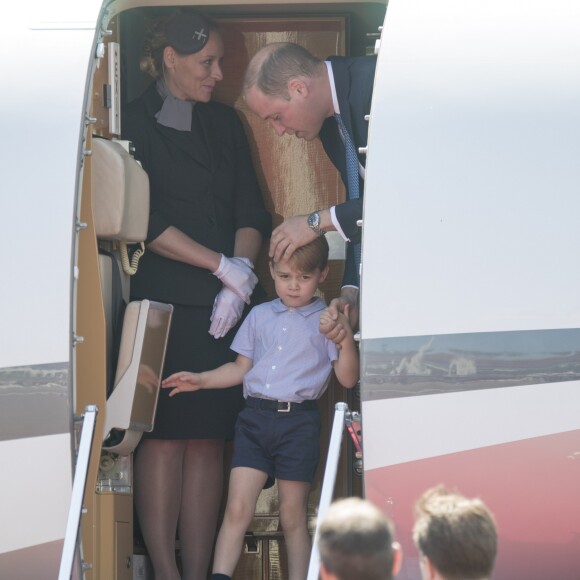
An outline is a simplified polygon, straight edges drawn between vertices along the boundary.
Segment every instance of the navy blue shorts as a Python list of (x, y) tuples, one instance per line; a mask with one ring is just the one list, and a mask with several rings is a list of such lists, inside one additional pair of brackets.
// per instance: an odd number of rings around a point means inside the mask
[(298, 481), (312, 483), (319, 462), (320, 454), (319, 440), (321, 427), (319, 409), (303, 410), (292, 410), (287, 413), (252, 408), (246, 406), (238, 416), (235, 428), (232, 467), (249, 467), (265, 472), (268, 476), (283, 480)]

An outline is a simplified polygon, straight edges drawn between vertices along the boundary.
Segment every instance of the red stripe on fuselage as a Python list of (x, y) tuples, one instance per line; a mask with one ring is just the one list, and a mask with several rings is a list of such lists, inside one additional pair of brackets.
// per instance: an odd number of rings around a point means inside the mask
[(543, 580), (550, 578), (561, 580), (580, 580), (580, 430), (493, 446), (365, 471), (365, 495), (390, 516), (395, 523), (398, 539), (403, 545), (407, 563), (398, 580), (420, 578), (416, 561), (417, 552), (412, 543), (413, 504), (424, 490), (434, 485), (443, 484), (467, 496), (478, 496), (488, 505), (496, 517), (500, 538), (499, 552), (494, 580)]

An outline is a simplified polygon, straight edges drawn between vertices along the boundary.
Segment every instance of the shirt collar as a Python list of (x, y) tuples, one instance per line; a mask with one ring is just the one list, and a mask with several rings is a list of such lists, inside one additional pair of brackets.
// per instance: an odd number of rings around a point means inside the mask
[(332, 66), (332, 63), (329, 61), (325, 61), (327, 68), (332, 97), (333, 105), (335, 114), (340, 114), (340, 111), (336, 91)]
[(326, 308), (326, 305), (323, 299), (317, 296), (314, 301), (309, 304), (302, 307), (296, 308), (287, 306), (282, 302), (280, 298), (275, 299), (272, 304), (272, 308), (275, 313), (280, 313), (293, 310), (297, 312), (306, 318), (307, 317)]
[(180, 131), (191, 131), (193, 109), (195, 103), (190, 100), (184, 100), (176, 98), (170, 91), (167, 86), (163, 77), (157, 80), (156, 87), (159, 94), (163, 100), (161, 108), (155, 115), (158, 123), (164, 126)]

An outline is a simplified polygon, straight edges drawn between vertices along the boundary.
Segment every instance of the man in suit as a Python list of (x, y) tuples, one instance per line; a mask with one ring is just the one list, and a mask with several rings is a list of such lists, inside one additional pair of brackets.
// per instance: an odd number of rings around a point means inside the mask
[[(332, 302), (330, 307), (342, 310), (349, 304), (353, 328), (358, 324), (358, 296), (360, 255), (357, 251), (361, 235), (357, 221), (362, 219), (362, 198), (365, 167), (365, 155), (358, 155), (358, 175), (348, 178), (346, 144), (349, 138), (356, 151), (367, 144), (368, 123), (365, 117), (370, 111), (376, 63), (376, 57), (332, 57), (322, 62), (298, 44), (284, 42), (265, 45), (251, 60), (247, 70), (244, 85), (244, 95), (249, 108), (260, 117), (270, 123), (279, 136), (286, 133), (310, 141), (319, 136), (328, 157), (340, 172), (347, 189), (347, 201), (312, 213), (288, 218), (273, 231), (269, 254), (277, 261), (292, 254), (295, 249), (312, 241), (318, 235), (335, 230), (348, 242), (346, 264), (341, 298)], [(338, 336), (342, 330), (338, 324), (333, 331)], [(339, 126), (342, 118), (343, 128)]]

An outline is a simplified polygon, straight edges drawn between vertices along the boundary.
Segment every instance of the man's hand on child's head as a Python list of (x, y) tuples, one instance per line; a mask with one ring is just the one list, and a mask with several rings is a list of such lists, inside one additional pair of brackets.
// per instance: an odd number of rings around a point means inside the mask
[(161, 382), (162, 388), (174, 388), (168, 395), (171, 397), (181, 392), (196, 391), (201, 389), (201, 376), (199, 373), (183, 372), (179, 372), (171, 375)]

